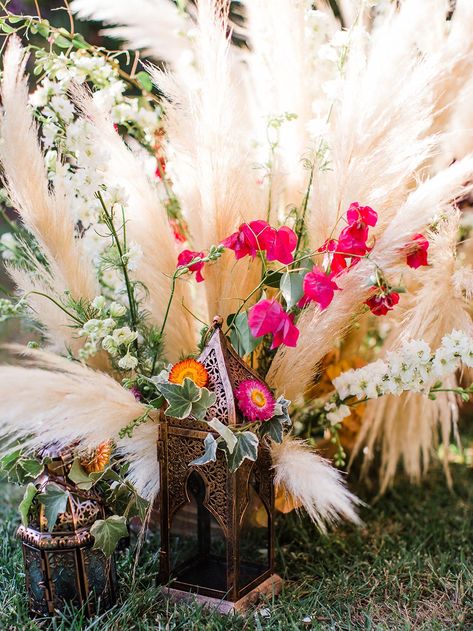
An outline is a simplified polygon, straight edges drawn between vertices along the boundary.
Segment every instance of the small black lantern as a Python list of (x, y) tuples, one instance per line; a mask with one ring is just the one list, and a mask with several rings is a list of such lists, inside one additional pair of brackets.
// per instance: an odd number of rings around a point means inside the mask
[[(216, 608), (223, 613), (243, 610), (258, 599), (262, 593), (272, 594), (280, 592), (281, 580), (274, 572), (274, 489), (271, 457), (267, 448), (261, 444), (256, 462), (246, 460), (234, 473), (230, 472), (223, 452), (218, 449), (216, 461), (197, 466), (189, 464), (201, 456), (204, 450), (203, 441), (209, 431), (208, 424), (189, 418), (181, 420), (166, 416), (163, 412), (161, 418), (158, 451), (161, 475), (160, 512), (161, 530), (160, 583), (167, 585), (169, 596), (176, 598), (188, 598), (191, 593), (202, 603)], [(207, 412), (205, 420), (209, 421), (215, 418), (229, 426), (246, 423), (236, 404), (234, 393), (242, 381), (249, 379), (262, 380), (241, 359), (230, 345), (217, 325), (211, 339), (199, 358), (209, 374), (208, 388), (216, 394), (216, 402)]]
[(116, 574), (114, 557), (107, 559), (103, 552), (93, 548), (93, 537), (89, 530), (96, 520), (105, 518), (104, 506), (95, 491), (82, 491), (67, 476), (72, 464), (72, 453), (58, 451), (53, 448), (43, 451), (41, 456), (46, 462), (43, 472), (35, 481), (36, 489), (41, 493), (51, 482), (68, 492), (67, 509), (59, 514), (54, 528), (49, 532), (43, 505), (35, 499), (30, 510), (27, 527), (21, 525), (16, 534), (22, 542), (30, 614), (34, 616), (48, 616), (64, 609), (67, 604), (77, 607), (86, 606), (86, 614), (93, 615), (114, 605), (116, 594)]

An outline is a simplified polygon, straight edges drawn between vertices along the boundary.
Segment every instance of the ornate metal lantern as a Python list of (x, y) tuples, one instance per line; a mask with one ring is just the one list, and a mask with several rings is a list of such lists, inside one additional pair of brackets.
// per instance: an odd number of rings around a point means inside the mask
[[(214, 607), (225, 613), (244, 609), (258, 598), (261, 593), (278, 593), (282, 581), (274, 572), (274, 491), (271, 459), (268, 449), (260, 444), (258, 458), (254, 463), (246, 459), (234, 474), (229, 471), (223, 452), (219, 450), (217, 460), (200, 466), (189, 464), (203, 453), (203, 441), (209, 430), (208, 424), (189, 418), (180, 420), (162, 415), (158, 447), (161, 475), (160, 515), (161, 525), (160, 582), (165, 585), (172, 581), (167, 590), (171, 597), (186, 598), (192, 592), (199, 601)], [(234, 393), (239, 384), (246, 379), (261, 379), (246, 366), (228, 343), (218, 325), (209, 343), (199, 358), (209, 373), (209, 389), (216, 394), (216, 404), (207, 411), (206, 420), (216, 418), (228, 426), (242, 424), (244, 420), (235, 401)]]
[(66, 510), (59, 514), (54, 528), (49, 532), (44, 506), (35, 500), (29, 513), (28, 527), (21, 525), (16, 534), (22, 542), (29, 606), (31, 615), (47, 616), (64, 609), (66, 604), (78, 607), (85, 605), (85, 610), (89, 616), (114, 605), (116, 592), (116, 575), (114, 558), (107, 559), (102, 551), (92, 548), (93, 540), (90, 529), (94, 522), (105, 517), (103, 505), (99, 497), (92, 491), (82, 491), (67, 478), (72, 462), (72, 455), (52, 448), (41, 453), (46, 462), (43, 472), (35, 481), (36, 489), (42, 492), (50, 482), (69, 492)]

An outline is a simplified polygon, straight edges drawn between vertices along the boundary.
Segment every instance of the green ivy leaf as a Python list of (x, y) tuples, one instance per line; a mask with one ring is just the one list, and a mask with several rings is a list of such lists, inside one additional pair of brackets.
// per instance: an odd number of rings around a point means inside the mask
[(304, 274), (292, 272), (286, 272), (281, 276), (280, 283), (280, 289), (286, 303), (288, 309), (294, 307), (303, 296), (303, 284)]
[(144, 71), (140, 71), (135, 76), (136, 80), (142, 89), (148, 92), (152, 92), (153, 87), (153, 83), (151, 78), (149, 74), (148, 73)]
[(23, 471), (25, 478), (32, 478), (34, 479), (39, 476), (43, 469), (43, 464), (35, 459), (23, 459), (25, 460), (20, 460), (19, 465)]
[(113, 515), (104, 520), (97, 520), (92, 526), (90, 531), (94, 538), (94, 543), (93, 548), (102, 550), (104, 554), (108, 557), (112, 555), (119, 541), (123, 538), (128, 536), (128, 531), (125, 517), (123, 516)]
[(217, 442), (211, 433), (208, 433), (204, 441), (204, 446), (205, 450), (202, 456), (192, 461), (189, 465), (203, 465), (209, 462), (215, 461), (217, 456), (216, 455), (218, 444)]
[(82, 467), (78, 458), (76, 458), (73, 463), (68, 475), (68, 478), (77, 485), (79, 489), (86, 490), (90, 490), (94, 483), (94, 481), (87, 473)]
[(193, 404), (200, 400), (201, 396), (201, 391), (190, 378), (185, 378), (182, 385), (169, 383), (161, 383), (156, 386), (165, 398), (169, 405), (166, 411), (166, 415), (179, 419), (188, 418), (191, 414)]
[(264, 285), (269, 286), (267, 287), (279, 288), (282, 275), (282, 273), (272, 271), (274, 272), (269, 272), (264, 280)]
[(232, 328), (230, 334), (230, 340), (237, 353), (242, 357), (252, 352), (258, 345), (262, 339), (261, 337), (255, 338), (251, 333), (248, 322), (248, 312), (242, 312), (232, 320)]
[(228, 453), (227, 456), (229, 468), (231, 472), (236, 471), (246, 458), (254, 462), (257, 458), (258, 452), (259, 438), (252, 432), (246, 431), (241, 433), (237, 434), (237, 443), (232, 453)]
[(223, 439), (226, 444), (227, 449), (229, 454), (232, 454), (234, 450), (237, 445), (237, 438), (230, 428), (217, 419), (212, 419), (208, 424), (211, 428), (215, 430)]
[(279, 417), (274, 417), (262, 423), (260, 433), (261, 437), (269, 435), (271, 439), (278, 443), (282, 443), (283, 433), (283, 424)]
[(203, 420), (208, 409), (215, 404), (216, 400), (216, 395), (208, 390), (207, 388), (201, 388), (201, 395), (200, 399), (192, 404), (191, 414), (195, 419), (199, 420)]
[(65, 512), (69, 496), (69, 492), (52, 483), (46, 486), (46, 491), (38, 495), (38, 499), (45, 506), (45, 515), (47, 520), (48, 530), (50, 532), (52, 531), (56, 523), (58, 514)]
[(32, 504), (34, 499), (38, 492), (34, 484), (29, 483), (25, 490), (23, 498), (19, 506), (19, 512), (21, 516), (21, 520), (23, 525), (27, 528), (28, 522), (28, 515)]

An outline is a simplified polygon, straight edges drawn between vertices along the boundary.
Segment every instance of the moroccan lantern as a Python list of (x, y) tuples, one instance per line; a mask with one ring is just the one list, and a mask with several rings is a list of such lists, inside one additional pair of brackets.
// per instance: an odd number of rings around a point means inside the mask
[(46, 506), (35, 498), (28, 514), (28, 526), (21, 525), (16, 534), (22, 542), (30, 614), (34, 616), (48, 616), (64, 609), (67, 604), (76, 607), (85, 606), (86, 615), (93, 615), (114, 605), (116, 593), (116, 574), (114, 557), (107, 559), (103, 552), (93, 548), (93, 537), (89, 530), (96, 520), (105, 518), (104, 507), (98, 495), (93, 491), (82, 491), (67, 477), (73, 461), (72, 452), (61, 451), (51, 447), (40, 454), (45, 463), (43, 471), (34, 483), (39, 494), (51, 488), (59, 494), (63, 491), (68, 492), (64, 510), (58, 513), (56, 523), (52, 529), (48, 528)]
[[(262, 593), (270, 594), (279, 593), (282, 580), (274, 573), (274, 490), (271, 458), (267, 447), (260, 442), (256, 461), (245, 460), (235, 472), (230, 472), (224, 453), (217, 449), (217, 459), (202, 465), (190, 464), (204, 454), (203, 442), (209, 431), (208, 423), (189, 418), (178, 420), (162, 413), (158, 446), (161, 475), (160, 509), (161, 543), (159, 581), (174, 599), (195, 598), (201, 603), (214, 607), (223, 613), (243, 610), (258, 599)], [(238, 407), (235, 392), (241, 382), (250, 379), (262, 380), (235, 354), (218, 325), (198, 361), (205, 366), (209, 376), (207, 388), (216, 395), (216, 403), (206, 412), (205, 421), (216, 419), (227, 426), (238, 426), (246, 423)]]

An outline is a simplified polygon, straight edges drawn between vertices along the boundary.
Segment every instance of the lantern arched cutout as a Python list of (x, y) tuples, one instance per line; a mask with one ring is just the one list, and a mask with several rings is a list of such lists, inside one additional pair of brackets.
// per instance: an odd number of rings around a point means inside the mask
[[(274, 489), (271, 457), (267, 448), (260, 445), (256, 462), (245, 460), (235, 472), (230, 472), (223, 452), (217, 450), (217, 460), (198, 466), (189, 464), (201, 456), (204, 450), (203, 441), (210, 429), (207, 423), (190, 418), (176, 419), (162, 413), (159, 429), (158, 448), (161, 476), (160, 510), (161, 544), (159, 582), (169, 586), (167, 592), (174, 598), (188, 598), (190, 594), (196, 594), (199, 601), (225, 612), (244, 609), (258, 598), (261, 593), (278, 593), (282, 581), (274, 572)], [(244, 379), (262, 379), (246, 365), (229, 344), (218, 325), (199, 359), (209, 374), (208, 388), (216, 394), (216, 402), (206, 413), (205, 422), (216, 418), (222, 423), (231, 426), (246, 423), (238, 408), (234, 393)], [(265, 536), (268, 552), (263, 564), (253, 564), (250, 572), (241, 556), (243, 518), (253, 492), (258, 496), (267, 513)], [(189, 518), (192, 488), (198, 496), (192, 525), (194, 540), (198, 546), (199, 534), (208, 531), (207, 523), (211, 523), (210, 533), (223, 532), (222, 554), (217, 555), (202, 539), (199, 554), (188, 559), (188, 567), (182, 564), (173, 568), (172, 545), (179, 527), (179, 521), (185, 514)]]

